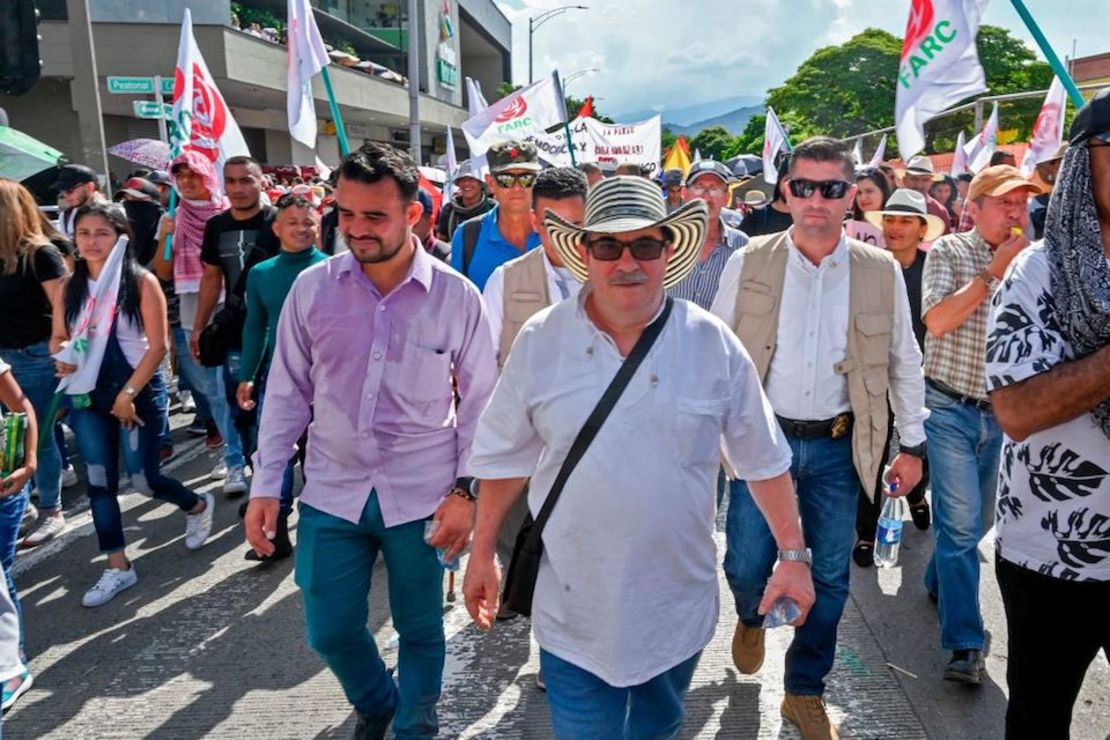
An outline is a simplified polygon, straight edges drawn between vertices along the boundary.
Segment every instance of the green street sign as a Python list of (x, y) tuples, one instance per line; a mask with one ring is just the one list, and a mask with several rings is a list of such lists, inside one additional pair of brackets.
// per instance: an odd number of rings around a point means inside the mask
[(157, 119), (162, 118), (167, 120), (171, 118), (172, 114), (172, 106), (168, 104), (159, 105), (156, 101), (133, 101), (133, 112), (137, 117), (145, 119)]
[[(108, 76), (107, 81), (109, 94), (154, 94), (154, 77)], [(168, 77), (162, 77), (161, 82), (162, 93), (166, 95), (172, 95), (174, 80), (172, 75)]]

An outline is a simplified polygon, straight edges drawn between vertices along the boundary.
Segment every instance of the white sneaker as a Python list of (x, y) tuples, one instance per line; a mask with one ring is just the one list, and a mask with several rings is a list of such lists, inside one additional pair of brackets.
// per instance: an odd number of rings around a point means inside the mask
[(79, 479), (76, 471), (73, 465), (71, 464), (62, 470), (62, 474), (61, 478), (62, 482), (62, 488), (67, 489), (78, 485)]
[(224, 484), (222, 490), (224, 494), (241, 494), (247, 492), (247, 484), (245, 478), (244, 466), (235, 466), (228, 469), (227, 476)]
[(182, 413), (195, 413), (196, 409), (196, 405), (192, 395), (188, 390), (181, 390), (178, 394), (181, 406)]
[(185, 541), (186, 548), (190, 550), (196, 550), (204, 545), (212, 530), (215, 499), (212, 493), (205, 493), (201, 495), (206, 504), (205, 509), (197, 514), (187, 514)]
[(209, 474), (209, 480), (221, 480), (227, 478), (228, 474), (228, 468), (223, 461), (218, 461)]
[(97, 583), (85, 593), (81, 603), (86, 607), (95, 607), (105, 604), (122, 591), (133, 586), (137, 583), (137, 575), (134, 565), (127, 570), (121, 570), (110, 568), (105, 569)]
[(66, 523), (63, 514), (45, 516), (36, 528), (26, 537), (22, 541), (21, 546), (25, 548), (30, 548), (38, 546), (52, 539), (63, 531)]

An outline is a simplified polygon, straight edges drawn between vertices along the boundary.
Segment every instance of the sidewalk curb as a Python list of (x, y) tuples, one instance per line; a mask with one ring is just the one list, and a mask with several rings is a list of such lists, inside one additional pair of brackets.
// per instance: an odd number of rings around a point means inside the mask
[[(61, 553), (79, 538), (90, 535), (95, 532), (87, 497), (70, 513), (65, 529), (50, 541), (30, 550), (17, 550), (17, 557), (12, 569), (12, 576), (17, 577)], [(207, 451), (204, 438), (199, 438), (178, 446), (182, 451), (176, 454), (171, 461), (162, 467), (163, 472), (169, 473), (196, 459)], [(130, 486), (119, 491), (118, 496), (121, 502), (121, 508), (127, 509), (126, 502), (132, 499), (149, 500), (150, 496), (136, 491)]]

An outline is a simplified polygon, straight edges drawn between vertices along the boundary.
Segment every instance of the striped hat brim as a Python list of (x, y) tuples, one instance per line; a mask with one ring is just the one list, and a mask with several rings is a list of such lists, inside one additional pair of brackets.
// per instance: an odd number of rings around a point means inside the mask
[[(578, 281), (585, 282), (588, 278), (588, 270), (578, 248), (587, 233), (615, 234), (665, 226), (672, 232), (674, 252), (668, 263), (663, 283), (665, 289), (671, 287), (686, 277), (694, 267), (705, 237), (708, 219), (708, 208), (702, 200), (692, 201), (668, 214), (657, 187), (645, 179), (636, 177), (619, 177), (604, 181), (595, 186), (588, 200), (585, 220), (582, 226), (571, 224), (549, 209), (545, 215), (544, 223), (563, 262)], [(639, 182), (620, 184), (620, 180)]]

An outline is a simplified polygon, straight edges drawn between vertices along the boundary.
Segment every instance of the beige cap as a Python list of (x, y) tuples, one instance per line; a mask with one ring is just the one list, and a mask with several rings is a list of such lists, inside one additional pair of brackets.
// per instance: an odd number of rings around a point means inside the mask
[(1009, 165), (996, 165), (982, 169), (971, 181), (968, 193), (968, 200), (974, 200), (982, 196), (993, 197), (1000, 197), (1017, 189), (1024, 188), (1035, 194), (1042, 193), (1041, 187), (1026, 179), (1016, 167)]

